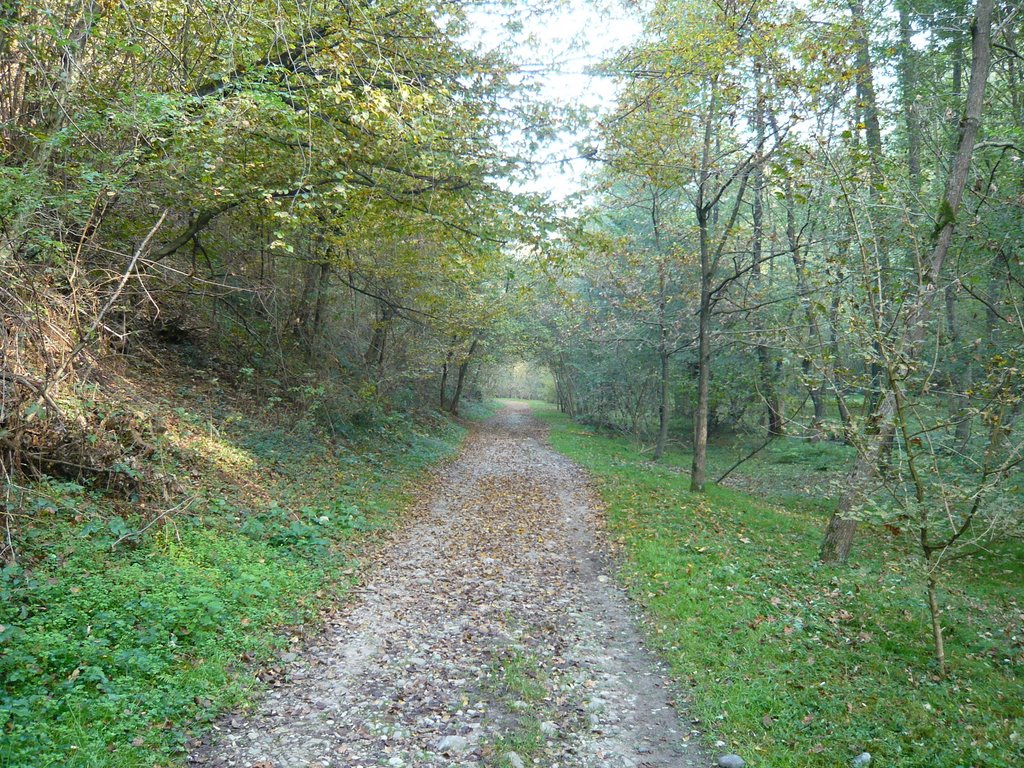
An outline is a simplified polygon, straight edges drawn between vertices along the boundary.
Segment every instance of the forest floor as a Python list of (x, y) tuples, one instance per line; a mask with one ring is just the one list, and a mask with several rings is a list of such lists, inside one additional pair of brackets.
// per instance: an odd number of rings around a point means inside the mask
[(473, 430), (459, 458), (438, 472), (390, 546), (381, 549), (356, 598), (327, 621), (328, 630), (287, 656), (286, 673), (250, 711), (224, 717), (191, 753), (190, 764), (248, 768), (473, 765), (607, 766), (611, 768), (711, 765), (698, 724), (675, 708), (680, 700), (657, 659), (644, 649), (631, 603), (609, 575), (615, 569), (602, 538), (602, 508), (581, 469), (546, 445), (546, 431), (523, 404), (512, 404)]

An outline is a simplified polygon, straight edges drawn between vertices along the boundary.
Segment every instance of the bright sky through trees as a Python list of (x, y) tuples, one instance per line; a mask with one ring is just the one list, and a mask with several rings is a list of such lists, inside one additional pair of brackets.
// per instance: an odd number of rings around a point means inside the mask
[(580, 157), (578, 143), (585, 140), (586, 124), (613, 109), (617, 86), (613, 79), (593, 71), (602, 60), (635, 40), (641, 31), (640, 21), (632, 11), (619, 2), (589, 3), (579, 0), (569, 0), (562, 3), (542, 3), (530, 8), (483, 7), (468, 14), (472, 29), (468, 38), (470, 44), (492, 49), (504, 48), (522, 73), (522, 82), (538, 87), (538, 98), (568, 112), (589, 111), (583, 123), (575, 126), (564, 120), (555, 142), (528, 153), (526, 158), (536, 172), (536, 178), (516, 186), (523, 191), (549, 193), (556, 199), (562, 199), (580, 190), (589, 161)]

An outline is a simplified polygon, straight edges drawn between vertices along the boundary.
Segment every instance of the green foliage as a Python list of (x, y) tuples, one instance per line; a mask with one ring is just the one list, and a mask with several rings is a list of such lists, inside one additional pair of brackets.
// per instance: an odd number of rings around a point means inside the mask
[(784, 444), (762, 461), (755, 495), (715, 486), (704, 497), (688, 492), (688, 478), (672, 466), (650, 465), (624, 442), (582, 432), (564, 417), (537, 405), (534, 411), (552, 426), (552, 444), (591, 471), (608, 506), (609, 535), (623, 545), (626, 558), (620, 575), (650, 615), (650, 639), (671, 663), (676, 678), (693, 691), (693, 709), (711, 735), (724, 738), (752, 764), (799, 768), (842, 765), (865, 749), (880, 763), (912, 767), (982, 765), (1009, 768), (1024, 759), (1020, 702), (1024, 696), (1024, 657), (1020, 648), (1021, 552), (961, 561), (941, 598), (946, 615), (952, 674), (946, 681), (935, 676), (927, 640), (928, 612), (921, 587), (922, 575), (912, 551), (878, 534), (865, 541), (852, 568), (832, 569), (815, 565), (822, 511), (793, 508), (771, 501), (788, 493), (786, 479), (771, 477), (770, 468), (815, 467), (818, 449)]
[(931, 236), (931, 241), (933, 245), (937, 241), (940, 234), (947, 225), (955, 224), (956, 220), (956, 216), (950, 205), (948, 200), (944, 198), (941, 203), (938, 215), (936, 218), (934, 227)]
[(179, 539), (168, 529), (129, 556), (112, 558), (104, 548), (72, 549), (57, 562), (44, 563), (29, 571), (10, 566), (3, 573), (3, 675), (8, 683), (0, 709), (5, 735), (1, 754), (10, 766), (145, 764), (152, 752), (171, 753), (182, 748), (187, 730), (241, 699), (248, 684), (238, 674), (244, 658), (267, 660), (272, 646), (271, 627), (302, 618), (301, 599), (317, 588), (316, 574), (309, 569), (302, 573), (267, 546), (208, 530), (188, 530)]
[(139, 529), (140, 518), (113, 512), (113, 499), (74, 483), (45, 480), (31, 490), (37, 518), (19, 542), (24, 566), (11, 565), (0, 571), (0, 676), (6, 681), (0, 700), (0, 764), (14, 768), (53, 766), (155, 766), (177, 760), (189, 734), (225, 709), (244, 702), (257, 684), (253, 677), (284, 642), (279, 630), (285, 625), (315, 626), (318, 605), (345, 597), (361, 535), (390, 524), (406, 497), (402, 488), (421, 469), (448, 454), (464, 433), (450, 424), (419, 425), (407, 419), (393, 419), (386, 431), (389, 438), (370, 453), (329, 442), (309, 431), (290, 433), (239, 420), (225, 426), (239, 446), (252, 445), (253, 470), (268, 479), (269, 502), (243, 498), (240, 487), (218, 485), (215, 475), (204, 479), (205, 502), (161, 528), (117, 545), (118, 539)]

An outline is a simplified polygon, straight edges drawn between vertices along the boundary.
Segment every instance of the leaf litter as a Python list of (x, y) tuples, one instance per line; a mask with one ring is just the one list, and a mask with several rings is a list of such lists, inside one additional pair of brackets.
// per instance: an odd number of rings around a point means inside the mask
[(547, 446), (543, 427), (531, 417), (526, 404), (512, 404), (473, 431), (460, 457), (441, 469), (414, 509), (405, 528), (382, 550), (352, 603), (327, 620), (327, 630), (293, 657), (252, 712), (223, 717), (189, 755), (189, 765), (216, 768), (368, 768), (372, 766), (517, 766), (640, 768), (711, 765), (695, 723), (674, 707), (682, 700), (659, 661), (643, 647), (632, 605), (607, 574), (615, 567), (600, 536), (601, 510), (582, 470)]

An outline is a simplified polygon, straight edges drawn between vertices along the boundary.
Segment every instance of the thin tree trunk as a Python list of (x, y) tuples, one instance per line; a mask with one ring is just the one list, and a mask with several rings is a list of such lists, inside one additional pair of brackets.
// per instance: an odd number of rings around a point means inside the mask
[(450, 402), (449, 412), (453, 415), (457, 417), (466, 376), (468, 371), (472, 356), (478, 344), (478, 339), (474, 338), (463, 361), (460, 364), (458, 370), (455, 391)]
[[(884, 185), (883, 164), (883, 150), (871, 52), (868, 21), (865, 8), (864, 0), (848, 0), (853, 22), (856, 70), (855, 75), (856, 96), (860, 110), (860, 122), (864, 129), (869, 158), (869, 202), (866, 212), (874, 253), (877, 259), (879, 274), (878, 284), (885, 287), (891, 279), (891, 265), (886, 243), (881, 230), (881, 191)], [(881, 396), (882, 371), (874, 360), (871, 364), (871, 390), (864, 402), (864, 413), (870, 425), (874, 425), (873, 416), (877, 411)], [(878, 297), (880, 311), (886, 312), (882, 305), (883, 295)], [(858, 135), (858, 127), (855, 122), (852, 131)], [(876, 357), (879, 351), (876, 346)]]
[(869, 155), (870, 187), (869, 191), (870, 205), (868, 213), (872, 235), (884, 279), (888, 279), (890, 267), (887, 248), (878, 225), (881, 191), (884, 186), (882, 138), (875, 86), (869, 34), (869, 25), (866, 15), (864, 0), (849, 0), (849, 6), (854, 24), (854, 38), (856, 69), (855, 76), (856, 93), (861, 113)]
[(938, 665), (940, 678), (946, 676), (946, 661), (943, 632), (941, 620), (941, 612), (937, 597), (937, 579), (930, 574), (927, 581), (928, 601), (932, 630), (935, 658)]
[(957, 450), (963, 450), (968, 442), (972, 427), (969, 409), (970, 398), (966, 393), (973, 378), (971, 360), (971, 356), (967, 355), (965, 360), (961, 360), (961, 335), (956, 311), (955, 284), (951, 283), (945, 288), (946, 319), (948, 338), (947, 346), (950, 351), (950, 371), (949, 375), (951, 392), (949, 405), (951, 422), (955, 425), (954, 434), (954, 444)]
[(564, 362), (564, 355), (559, 355), (562, 361), (561, 366), (563, 373), (563, 378), (566, 397), (567, 412), (570, 418), (575, 418), (578, 414), (578, 409), (573, 378), (571, 372)]
[(379, 302), (379, 318), (374, 324), (370, 342), (364, 356), (364, 361), (367, 366), (379, 369), (384, 364), (387, 334), (395, 311), (384, 302)]
[(690, 489), (694, 491), (703, 491), (706, 480), (706, 471), (709, 407), (710, 354), (710, 329), (711, 299), (706, 215), (700, 215), (699, 226), (701, 230), (700, 241), (702, 284), (698, 318), (698, 366), (697, 403), (694, 415), (694, 439)]
[[(833, 291), (833, 296), (828, 313), (829, 333), (828, 345), (830, 358), (830, 370), (834, 388), (837, 408), (840, 418), (844, 445), (854, 445), (854, 432), (853, 419), (846, 400), (844, 391), (835, 379), (835, 367), (842, 358), (837, 329), (841, 304), (841, 295), (839, 291)], [(840, 255), (844, 255), (848, 247), (848, 243), (843, 248)], [(837, 278), (840, 283), (843, 275), (839, 274)]]
[(447, 385), (449, 373), (449, 368), (453, 358), (454, 352), (454, 348), (449, 348), (445, 361), (442, 366), (442, 373), (440, 385), (440, 408), (445, 411), (448, 407), (447, 392)]
[(669, 362), (670, 356), (666, 351), (659, 354), (660, 370), (659, 424), (659, 430), (654, 455), (655, 460), (661, 459), (664, 453), (667, 442), (669, 419)]
[(907, 0), (902, 0), (898, 4), (900, 42), (899, 49), (899, 71), (901, 104), (906, 134), (907, 169), (912, 191), (915, 195), (920, 192), (922, 180), (921, 173), (921, 135), (915, 99), (917, 84), (917, 56), (912, 43), (912, 31)]
[[(758, 367), (759, 388), (766, 407), (765, 419), (767, 434), (773, 436), (782, 435), (781, 405), (777, 392), (775, 370), (766, 340), (766, 334), (760, 313), (755, 313), (754, 326), (757, 341), (756, 348)], [(759, 156), (754, 159), (753, 173), (754, 187), (752, 218), (752, 234), (751, 249), (753, 285), (760, 288), (763, 278), (761, 266), (763, 250), (764, 228), (764, 158)], [(761, 87), (761, 76), (759, 64), (755, 64), (754, 75), (756, 97), (753, 118), (757, 147), (763, 146), (765, 135), (765, 107)]]
[[(826, 394), (824, 385), (817, 385), (809, 388), (809, 394), (811, 398), (813, 409), (813, 422), (812, 426), (813, 432), (811, 439), (812, 442), (817, 442), (821, 440), (826, 436), (824, 427), (827, 417), (826, 398)], [(810, 372), (808, 369), (808, 376)]]
[(658, 190), (652, 183), (651, 188), (651, 217), (658, 263), (658, 346), (659, 368), (659, 428), (654, 453), (654, 459), (659, 460), (663, 457), (667, 441), (669, 417), (669, 379), (670, 369), (669, 364), (671, 353), (668, 348), (667, 287), (667, 266), (661, 252), (661, 234), (658, 203)]
[(698, 226), (700, 263), (700, 301), (698, 315), (698, 362), (697, 402), (694, 414), (694, 435), (690, 490), (699, 492), (705, 490), (709, 410), (710, 354), (710, 323), (713, 273), (710, 242), (709, 216), (716, 216), (717, 205), (709, 205), (707, 201), (708, 186), (711, 179), (711, 158), (713, 131), (717, 116), (716, 83), (712, 80), (709, 84), (710, 92), (710, 101), (705, 119), (701, 162), (695, 206)]
[(322, 262), (319, 266), (319, 272), (316, 295), (312, 318), (312, 336), (314, 339), (318, 337), (323, 323), (324, 310), (327, 302), (327, 296), (330, 280), (330, 262)]

